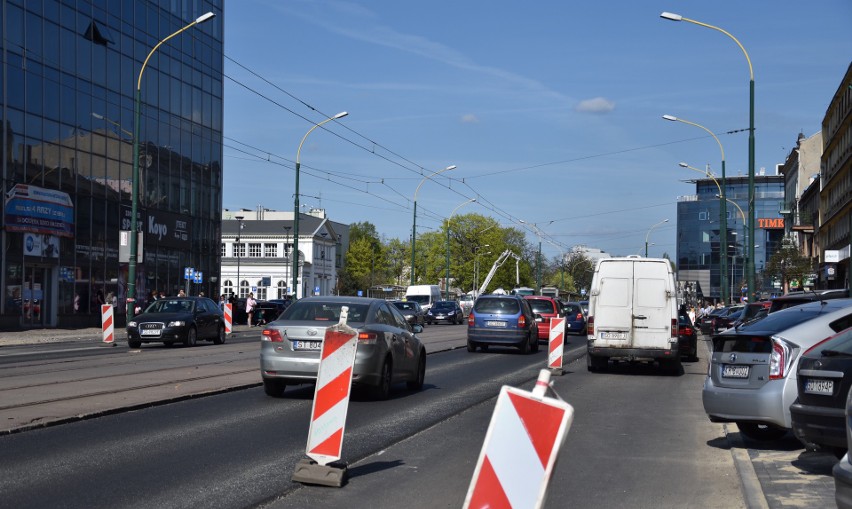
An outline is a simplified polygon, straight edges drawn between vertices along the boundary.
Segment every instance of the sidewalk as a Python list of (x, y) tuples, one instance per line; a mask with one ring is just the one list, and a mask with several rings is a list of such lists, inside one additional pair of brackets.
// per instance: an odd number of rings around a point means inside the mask
[[(0, 331), (0, 348), (5, 346), (28, 345), (46, 344), (68, 342), (103, 342), (102, 329), (97, 327), (70, 329), (51, 328), (10, 331)], [(116, 343), (126, 345), (126, 331), (122, 328), (115, 328), (114, 337)], [(232, 335), (253, 330), (259, 330), (262, 328), (250, 328), (246, 325), (234, 325)]]

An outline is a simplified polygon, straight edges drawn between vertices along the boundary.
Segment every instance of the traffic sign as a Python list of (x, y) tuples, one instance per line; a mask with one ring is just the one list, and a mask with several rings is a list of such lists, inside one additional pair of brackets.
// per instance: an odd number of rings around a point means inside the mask
[(194, 276), (194, 268), (190, 267), (185, 267), (184, 272), (184, 279), (187, 280), (191, 280)]

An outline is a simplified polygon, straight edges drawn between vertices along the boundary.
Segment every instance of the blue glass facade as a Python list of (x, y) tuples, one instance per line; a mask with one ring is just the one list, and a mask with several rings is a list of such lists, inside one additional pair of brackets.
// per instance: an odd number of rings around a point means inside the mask
[[(218, 276), (222, 191), (223, 36), (221, 0), (1, 0), (2, 49), (0, 111), (2, 115), (2, 180), (7, 199), (3, 211), (0, 311), (0, 328), (87, 325), (100, 323), (100, 303), (114, 303), (119, 323), (125, 308), (127, 265), (120, 257), (130, 224), (134, 93), (142, 62), (159, 41), (210, 10), (217, 16), (161, 45), (146, 66), (141, 83), (139, 221), (144, 257), (137, 268), (137, 296), (144, 299), (154, 289), (173, 295), (184, 286), (183, 267), (190, 266), (204, 272), (204, 284), (192, 284), (193, 292), (217, 290), (209, 278)], [(49, 219), (35, 217), (49, 211), (21, 193), (54, 193), (59, 201), (67, 196), (72, 210), (59, 230)], [(10, 193), (22, 194), (15, 204), (8, 200)]]
[[(726, 250), (720, 248), (720, 208), (719, 189), (711, 178), (694, 180), (697, 194), (679, 197), (678, 204), (677, 245), (677, 263), (679, 282), (695, 282), (700, 298), (714, 302), (721, 300), (720, 253), (724, 254)], [(756, 175), (755, 180), (755, 281), (761, 294), (768, 297), (779, 291), (763, 273), (766, 261), (779, 248), (784, 231), (780, 207), (784, 199), (784, 187), (783, 176)], [(748, 176), (727, 176), (725, 186), (727, 200), (728, 278), (729, 294), (737, 300), (743, 295), (746, 284), (745, 257), (747, 253)]]

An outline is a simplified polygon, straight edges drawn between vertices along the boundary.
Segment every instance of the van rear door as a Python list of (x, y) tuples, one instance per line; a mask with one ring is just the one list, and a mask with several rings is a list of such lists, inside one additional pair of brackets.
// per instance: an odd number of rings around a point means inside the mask
[(670, 277), (666, 267), (661, 263), (639, 262), (635, 264), (636, 270), (634, 282), (634, 294), (632, 315), (633, 329), (633, 348), (666, 348), (671, 335), (672, 303), (670, 299), (674, 298), (669, 287)]
[(633, 304), (633, 262), (629, 260), (603, 260), (598, 267), (600, 278), (593, 311), (595, 323), (595, 345), (601, 347), (630, 347), (631, 327), (631, 311)]

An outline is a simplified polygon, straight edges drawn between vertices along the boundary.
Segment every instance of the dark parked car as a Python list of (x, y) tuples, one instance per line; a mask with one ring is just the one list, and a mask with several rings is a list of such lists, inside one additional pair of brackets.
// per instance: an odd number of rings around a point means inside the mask
[(717, 333), (732, 327), (733, 323), (741, 316), (744, 306), (738, 305), (740, 306), (732, 306), (725, 308), (725, 311), (714, 317), (712, 323), (712, 332)]
[(713, 309), (709, 314), (705, 314), (697, 320), (700, 332), (704, 334), (711, 334), (714, 332), (713, 327), (713, 320), (721, 314), (726, 312), (727, 308), (722, 307)]
[(464, 321), (464, 313), (457, 301), (435, 301), (426, 314), (426, 321), (430, 324), (438, 323), (444, 321), (450, 324), (462, 324)]
[(415, 324), (423, 326), (426, 322), (426, 315), (419, 303), (412, 301), (392, 301), (392, 303), (406, 319), (410, 325), (415, 325)]
[(276, 321), (269, 324), (262, 332), (260, 355), (261, 375), (266, 393), (271, 396), (280, 396), (287, 385), (316, 383), (322, 346), (326, 328), (339, 322), (342, 306), (348, 306), (348, 324), (359, 333), (352, 378), (354, 385), (368, 387), (374, 399), (387, 399), (394, 383), (405, 382), (410, 390), (419, 390), (423, 387), (426, 365), (426, 349), (415, 335), (423, 330), (419, 325), (410, 326), (396, 307), (382, 299), (356, 297), (326, 296), (300, 299), (289, 306)]
[(503, 295), (492, 294), (481, 296), (477, 299), (471, 312), (468, 317), (467, 348), (469, 352), (474, 352), (478, 346), (483, 351), (487, 351), (490, 345), (511, 346), (516, 347), (524, 353), (534, 352), (538, 351), (538, 329), (535, 315), (532, 311), (527, 301), (519, 295)]
[(126, 328), (129, 348), (139, 348), (143, 342), (161, 342), (169, 346), (175, 343), (182, 343), (186, 346), (195, 346), (198, 339), (211, 340), (217, 345), (225, 342), (225, 327), (223, 314), (215, 302), (206, 297), (174, 297), (156, 300), (141, 314), (128, 322)]
[(746, 304), (738, 318), (731, 324), (731, 327), (736, 327), (745, 323), (746, 323), (767, 315), (772, 301), (760, 301)]
[(698, 331), (688, 316), (680, 315), (678, 325), (678, 347), (681, 357), (685, 357), (688, 362), (698, 362)]
[(772, 299), (769, 311), (771, 313), (784, 309), (805, 303), (820, 300), (829, 300), (849, 297), (849, 289), (834, 289), (832, 290), (827, 290), (811, 291), (807, 292), (803, 291), (791, 292), (785, 295)]
[(586, 322), (586, 313), (581, 302), (569, 302), (562, 305), (565, 318), (565, 331), (566, 335), (570, 334), (577, 335), (584, 335), (587, 333)]
[(839, 457), (847, 451), (845, 406), (852, 382), (852, 329), (847, 329), (811, 347), (803, 354), (797, 369), (798, 398), (790, 407), (792, 427), (797, 438), (807, 446), (833, 452)]

